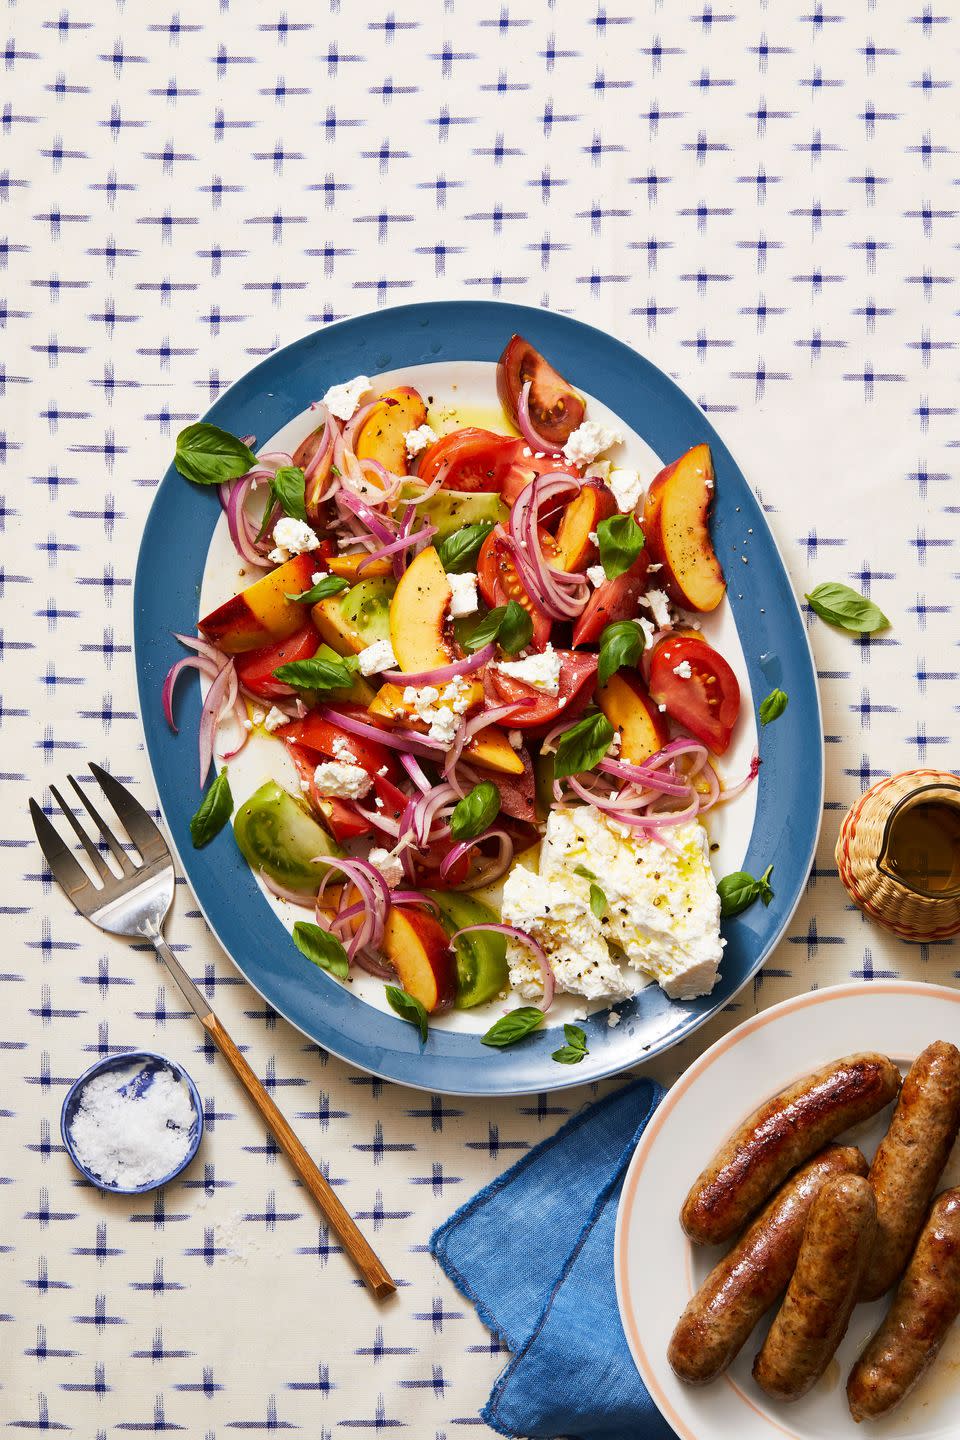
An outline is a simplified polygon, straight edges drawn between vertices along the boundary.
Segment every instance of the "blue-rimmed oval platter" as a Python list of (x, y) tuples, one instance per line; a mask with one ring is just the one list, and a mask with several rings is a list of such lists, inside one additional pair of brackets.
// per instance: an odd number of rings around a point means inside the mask
[[(612, 1074), (675, 1045), (725, 1005), (765, 962), (796, 908), (812, 863), (822, 812), (823, 749), (815, 672), (802, 618), (777, 547), (749, 484), (703, 412), (651, 362), (604, 333), (559, 314), (500, 303), (450, 301), (387, 309), (329, 326), (269, 356), (226, 392), (204, 418), (226, 430), (290, 449), (313, 428), (308, 409), (331, 386), (363, 372), (378, 385), (413, 384), (430, 400), (431, 416), (456, 413), (462, 423), (481, 423), (496, 414), (495, 363), (511, 333), (522, 333), (587, 397), (590, 418), (615, 420), (626, 436), (625, 459), (647, 477), (700, 441), (710, 444), (717, 479), (712, 538), (732, 582), (721, 609), (704, 618), (704, 633), (728, 657), (740, 680), (744, 706), (723, 771), (732, 780), (745, 771), (759, 742), (762, 764), (758, 783), (718, 813), (710, 828), (715, 873), (745, 869), (757, 875), (775, 861), (775, 898), (724, 923), (725, 949), (719, 982), (710, 995), (691, 1001), (670, 1000), (654, 985), (619, 1007), (621, 1020), (611, 1027), (606, 1009), (583, 1018), (568, 998), (549, 1013), (546, 1026), (510, 1050), (485, 1047), (479, 1037), (497, 1013), (455, 1012), (431, 1027), (427, 1046), (383, 1001), (382, 983), (366, 976), (346, 986), (307, 962), (289, 938), (292, 922), (304, 914), (266, 894), (235, 846), (229, 826), (203, 850), (193, 850), (188, 826), (199, 802), (194, 744), (202, 695), (193, 676), (178, 697), (179, 737), (168, 730), (159, 701), (163, 677), (182, 652), (172, 632), (195, 632), (198, 617), (242, 585), (214, 487), (189, 484), (171, 466), (161, 482), (144, 531), (135, 587), (135, 646), (140, 705), (146, 743), (165, 820), (187, 877), (212, 930), (241, 972), (271, 1005), (312, 1040), (360, 1068), (409, 1086), (455, 1094), (521, 1094), (583, 1083)], [(237, 759), (236, 800), (268, 776), (282, 747), (258, 734)], [(578, 1065), (556, 1064), (550, 1055), (563, 1041), (561, 1022), (575, 1017), (587, 1032), (588, 1054)], [(756, 706), (776, 686), (789, 694), (788, 709), (758, 738)]]

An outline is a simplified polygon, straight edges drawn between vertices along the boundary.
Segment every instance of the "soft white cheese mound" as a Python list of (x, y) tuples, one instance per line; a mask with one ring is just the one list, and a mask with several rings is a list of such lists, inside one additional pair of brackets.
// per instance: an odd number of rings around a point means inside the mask
[[(592, 998), (602, 995), (620, 998), (655, 980), (670, 998), (690, 998), (710, 992), (716, 983), (723, 947), (719, 932), (719, 899), (709, 863), (706, 832), (696, 820), (672, 828), (669, 847), (652, 838), (642, 838), (586, 805), (551, 811), (535, 877), (514, 868), (503, 886), (503, 921), (525, 929), (542, 944), (555, 969), (558, 989)], [(540, 993), (538, 975), (522, 948), (510, 941), (511, 978), (527, 998)], [(600, 920), (590, 910), (590, 877), (577, 873), (578, 866), (591, 872), (607, 898), (608, 908)]]

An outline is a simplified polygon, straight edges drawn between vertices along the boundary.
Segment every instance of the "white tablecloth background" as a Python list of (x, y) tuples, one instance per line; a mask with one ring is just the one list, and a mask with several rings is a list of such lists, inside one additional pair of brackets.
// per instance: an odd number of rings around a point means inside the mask
[[(6, 1428), (108, 1437), (173, 1430), (210, 1440), (290, 1429), (325, 1437), (401, 1428), (430, 1440), (487, 1431), (476, 1415), (503, 1358), (423, 1249), (432, 1226), (591, 1096), (585, 1089), (515, 1101), (445, 1101), (371, 1080), (307, 1044), (238, 979), (181, 887), (168, 933), (400, 1279), (399, 1296), (378, 1311), (357, 1286), (232, 1080), (147, 954), (94, 933), (43, 877), (25, 801), (93, 757), (153, 798), (136, 709), (131, 650), (131, 580), (144, 519), (178, 430), (262, 355), (331, 320), (384, 304), (452, 296), (504, 298), (566, 310), (627, 340), (676, 377), (713, 417), (762, 498), (799, 592), (835, 578), (870, 592), (893, 621), (885, 635), (860, 642), (813, 622), (827, 742), (827, 809), (816, 869), (787, 936), (763, 973), (718, 1020), (654, 1070), (663, 1077), (756, 1008), (829, 981), (899, 975), (955, 981), (954, 946), (909, 947), (883, 936), (847, 904), (831, 860), (839, 816), (872, 778), (919, 763), (955, 764), (957, 734), (955, 445), (957, 308), (956, 24), (947, 5), (910, 0), (710, 4), (423, 0), (411, 4), (203, 1), (188, 5), (40, 1), (6, 8), (2, 184), (4, 298), (2, 495), (3, 952), (0, 1418)], [(64, 1085), (99, 1054), (146, 1043), (172, 1054), (194, 1071), (210, 1115), (201, 1158), (166, 1194), (129, 1205), (81, 1187), (58, 1142)], [(536, 1215), (516, 1217), (536, 1244)]]

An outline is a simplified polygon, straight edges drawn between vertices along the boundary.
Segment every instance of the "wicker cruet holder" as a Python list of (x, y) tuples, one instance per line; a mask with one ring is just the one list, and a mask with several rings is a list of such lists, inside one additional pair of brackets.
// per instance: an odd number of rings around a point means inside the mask
[(908, 941), (919, 942), (943, 939), (960, 932), (960, 884), (934, 892), (895, 874), (888, 863), (892, 828), (911, 806), (937, 804), (960, 811), (960, 777), (952, 773), (920, 768), (885, 779), (872, 786), (849, 811), (842, 824), (835, 853), (841, 880), (857, 906), (886, 928)]

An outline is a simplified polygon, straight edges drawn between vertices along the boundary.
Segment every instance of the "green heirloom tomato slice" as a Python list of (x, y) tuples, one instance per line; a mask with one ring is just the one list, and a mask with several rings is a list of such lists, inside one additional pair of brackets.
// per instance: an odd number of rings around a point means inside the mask
[(336, 856), (341, 853), (339, 847), (299, 801), (273, 781), (267, 781), (238, 809), (234, 819), (234, 835), (239, 848), (255, 872), (262, 870), (279, 884), (294, 890), (314, 891), (318, 889), (324, 870), (324, 866), (311, 863), (314, 857), (322, 855)]
[[(479, 932), (462, 936), (454, 942), (457, 982), (456, 1008), (468, 1009), (492, 1000), (508, 986), (508, 966), (506, 958), (506, 937), (497, 933)], [(438, 904), (440, 922), (449, 935), (466, 925), (499, 923), (499, 917), (488, 905), (472, 896), (452, 891), (426, 891), (427, 896)]]

